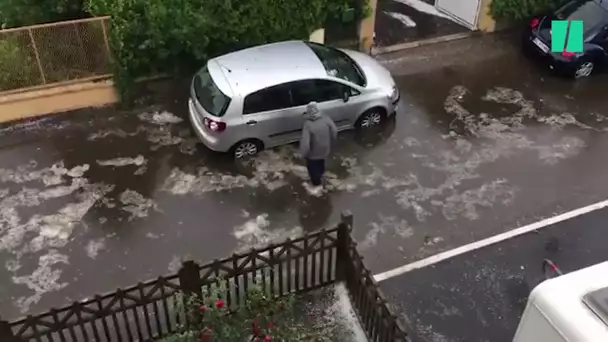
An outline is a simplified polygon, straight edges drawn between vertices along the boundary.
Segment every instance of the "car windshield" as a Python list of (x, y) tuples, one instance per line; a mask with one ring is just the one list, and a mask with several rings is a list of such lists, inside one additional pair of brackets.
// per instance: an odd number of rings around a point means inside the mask
[(328, 75), (348, 81), (363, 87), (366, 83), (364, 75), (360, 68), (348, 55), (341, 51), (324, 45), (309, 42), (307, 44), (313, 51), (321, 61)]
[(205, 111), (214, 116), (220, 117), (224, 115), (230, 103), (231, 99), (227, 96), (218, 88), (206, 67), (203, 67), (195, 76), (193, 81), (194, 93), (199, 103), (204, 109)]
[(562, 20), (574, 21), (578, 20), (583, 21), (583, 26), (586, 34), (587, 33), (598, 25), (602, 23), (607, 12), (593, 0), (588, 0), (584, 1), (575, 1), (568, 4), (556, 12), (557, 19)]

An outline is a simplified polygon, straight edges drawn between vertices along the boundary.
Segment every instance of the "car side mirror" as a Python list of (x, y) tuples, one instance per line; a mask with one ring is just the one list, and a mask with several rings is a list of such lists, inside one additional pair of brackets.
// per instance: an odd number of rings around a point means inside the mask
[(344, 102), (348, 102), (350, 97), (350, 95), (348, 91), (344, 91), (343, 96), (343, 100)]

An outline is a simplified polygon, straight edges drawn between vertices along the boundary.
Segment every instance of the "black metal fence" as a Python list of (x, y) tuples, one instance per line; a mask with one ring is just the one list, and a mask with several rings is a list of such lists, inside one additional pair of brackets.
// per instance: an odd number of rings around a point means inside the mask
[(363, 263), (350, 234), (353, 222), (353, 215), (345, 214), (335, 228), (324, 230), (279, 244), (252, 250), (246, 254), (235, 254), (228, 258), (217, 260), (202, 266), (192, 261), (185, 261), (178, 273), (161, 277), (104, 295), (98, 295), (91, 299), (75, 303), (60, 309), (52, 309), (48, 312), (11, 322), (0, 320), (0, 342), (90, 342), (153, 341), (178, 331), (179, 326), (188, 322), (180, 302), (183, 298), (180, 294), (201, 294), (203, 290), (223, 281), (228, 283), (225, 299), (227, 306), (234, 308), (241, 304), (252, 283), (257, 285), (274, 295), (296, 294), (311, 291), (340, 281), (344, 282), (349, 292), (353, 306), (367, 335), (370, 342), (387, 342), (406, 341), (407, 337), (396, 316), (392, 313), (372, 276)]

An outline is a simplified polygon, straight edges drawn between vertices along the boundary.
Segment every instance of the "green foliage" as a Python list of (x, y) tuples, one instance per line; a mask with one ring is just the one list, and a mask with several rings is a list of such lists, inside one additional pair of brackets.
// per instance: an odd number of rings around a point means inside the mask
[(0, 28), (5, 28), (23, 26), (55, 21), (82, 18), (88, 16), (84, 10), (84, 0), (0, 0)]
[(565, 4), (568, 0), (493, 0), (491, 4), (491, 11), (494, 17), (498, 19), (517, 20), (527, 19), (535, 15), (554, 10)]
[(19, 42), (15, 39), (5, 38), (0, 41), (0, 91), (20, 88), (33, 85), (40, 81), (40, 76), (34, 59), (23, 51)]
[(267, 341), (294, 342), (329, 342), (328, 338), (311, 326), (300, 323), (297, 319), (295, 313), (295, 300), (293, 296), (278, 297), (272, 297), (260, 287), (252, 284), (245, 296), (245, 301), (238, 307), (229, 308), (222, 298), (227, 291), (226, 283), (222, 282), (219, 286), (203, 294), (204, 300), (197, 297), (188, 297), (184, 311), (189, 317), (190, 324), (177, 334), (165, 338), (158, 342), (213, 342), (246, 341), (260, 342)]
[(269, 42), (292, 39), (306, 39), (313, 30), (323, 26), (329, 13), (339, 13), (348, 6), (350, 0), (171, 0), (89, 0), (88, 8), (94, 15), (112, 15), (112, 21), (109, 40), (116, 60), (115, 71), (115, 79), (120, 93), (128, 97), (128, 92), (135, 79), (153, 74), (181, 71), (190, 71), (201, 66), (204, 61), (211, 57), (234, 50)]

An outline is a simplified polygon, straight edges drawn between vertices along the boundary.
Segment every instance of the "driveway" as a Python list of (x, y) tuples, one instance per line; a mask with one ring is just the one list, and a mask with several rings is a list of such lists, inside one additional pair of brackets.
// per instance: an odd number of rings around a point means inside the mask
[(379, 0), (376, 15), (375, 26), (376, 42), (379, 47), (383, 47), (415, 41), (468, 32), (469, 30), (457, 23), (447, 15), (439, 11), (435, 6), (435, 0)]
[(351, 210), (355, 216), (354, 234), (372, 272), (379, 272), (542, 218), (605, 198), (608, 193), (608, 183), (604, 181), (608, 143), (603, 88), (606, 76), (575, 84), (553, 78), (521, 58), (509, 41), (488, 37), (425, 47), (379, 58), (393, 71), (403, 97), (397, 119), (380, 131), (361, 136), (344, 132), (328, 167), (329, 191), (324, 197), (309, 196), (302, 186), (307, 177), (302, 162), (293, 158), (294, 146), (264, 152), (252, 164), (237, 164), (196, 144), (186, 121), (183, 98), (125, 112), (111, 108), (87, 110), (6, 127), (0, 139), (0, 250), (1, 312), (5, 319), (42, 311), (177, 269), (183, 258), (209, 260), (335, 224), (341, 210)]

